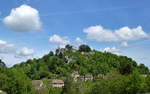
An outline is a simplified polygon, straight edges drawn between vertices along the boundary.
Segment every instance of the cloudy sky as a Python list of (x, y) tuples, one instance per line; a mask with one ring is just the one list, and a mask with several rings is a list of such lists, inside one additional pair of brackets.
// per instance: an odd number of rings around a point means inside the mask
[(125, 55), (134, 59), (139, 63), (143, 63), (150, 67), (150, 12), (149, 0), (0, 0), (0, 58), (9, 66), (19, 63), (28, 59), (29, 58), (38, 58), (59, 46), (62, 47), (67, 44), (71, 44), (77, 46), (84, 43), (90, 45), (94, 49), (101, 51), (106, 51), (114, 53), (120, 55)]

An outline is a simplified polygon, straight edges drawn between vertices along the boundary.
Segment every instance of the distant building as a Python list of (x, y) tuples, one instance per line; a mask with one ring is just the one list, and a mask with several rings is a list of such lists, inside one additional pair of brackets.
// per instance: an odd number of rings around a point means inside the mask
[(73, 72), (71, 76), (72, 76), (73, 80), (76, 82), (78, 77), (80, 77), (79, 73), (77, 72)]
[(99, 74), (94, 77), (96, 78), (104, 78), (106, 76), (103, 74)]
[(32, 84), (34, 87), (34, 88), (38, 90), (44, 88), (45, 86), (42, 80), (32, 80)]
[(86, 74), (85, 77), (85, 81), (89, 80), (93, 80), (93, 75), (90, 74)]
[(86, 55), (93, 54), (93, 52), (81, 52), (82, 55)]
[(86, 75), (79, 77), (82, 78), (80, 79), (84, 81), (93, 80), (93, 75), (89, 74), (86, 74)]
[(55, 88), (62, 88), (64, 85), (64, 81), (63, 80), (59, 80), (55, 79), (53, 80), (52, 81), (52, 87)]
[(78, 51), (78, 48), (74, 46), (72, 48), (72, 52), (74, 52)]

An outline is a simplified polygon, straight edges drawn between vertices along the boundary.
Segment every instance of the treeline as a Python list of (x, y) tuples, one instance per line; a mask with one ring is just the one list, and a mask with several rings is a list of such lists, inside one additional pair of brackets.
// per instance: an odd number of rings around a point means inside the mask
[[(59, 48), (54, 52), (50, 52), (46, 55), (41, 58), (37, 59), (28, 60), (19, 64), (14, 65), (12, 68), (7, 68), (4, 63), (5, 62), (0, 61), (0, 90), (6, 91), (9, 94), (33, 94), (32, 91), (32, 86), (31, 82), (32, 80), (53, 79), (61, 79), (65, 80), (65, 84), (64, 88), (60, 90), (56, 90), (48, 88), (46, 93), (44, 94), (130, 94), (145, 93), (150, 91), (150, 84), (149, 69), (143, 64), (138, 65), (134, 60), (125, 56), (119, 56), (111, 53), (92, 50), (91, 49), (88, 45), (82, 45), (78, 47), (80, 48), (76, 48), (70, 45), (66, 45), (66, 47), (64, 48)], [(71, 78), (71, 73), (77, 71), (80, 75), (84, 75), (89, 74), (93, 75), (94, 78), (93, 81), (82, 82), (84, 81), (73, 82)], [(96, 76), (100, 74), (106, 75), (106, 79), (97, 79)], [(140, 75), (147, 75), (147, 77), (143, 77)]]
[(106, 74), (113, 71), (119, 72), (121, 74), (129, 74), (133, 72), (133, 71), (137, 71), (141, 74), (145, 74), (149, 73), (149, 69), (143, 64), (138, 65), (135, 61), (130, 58), (129, 58), (126, 56), (119, 56), (111, 53), (105, 52), (100, 52), (95, 50), (91, 50), (91, 48), (87, 45), (82, 45), (78, 48), (80, 49), (74, 48), (73, 47), (73, 46), (68, 45), (67, 44), (65, 48), (60, 48), (56, 49), (56, 52), (51, 52), (48, 54), (39, 59), (28, 60), (27, 62), (24, 62), (20, 64), (15, 65), (13, 68), (23, 70), (27, 76), (31, 79), (41, 79), (46, 77), (48, 78), (52, 78), (53, 76), (53, 74), (60, 76), (66, 76), (71, 74), (72, 72), (77, 71), (81, 74), (83, 75), (86, 74), (98, 75), (99, 74)]
[(150, 90), (150, 76), (146, 77), (142, 77), (138, 74), (140, 73), (135, 72), (134, 73), (127, 75), (112, 74), (109, 74), (109, 78), (105, 79), (96, 79), (92, 81), (84, 82), (72, 83), (71, 81), (67, 80), (66, 85), (63, 89), (61, 93), (57, 93), (60, 94), (149, 94)]
[(20, 70), (13, 68), (7, 68), (5, 64), (0, 59), (0, 90), (2, 90), (6, 92), (8, 93), (6, 94), (30, 94), (32, 86), (31, 81), (27, 76), (22, 70)]

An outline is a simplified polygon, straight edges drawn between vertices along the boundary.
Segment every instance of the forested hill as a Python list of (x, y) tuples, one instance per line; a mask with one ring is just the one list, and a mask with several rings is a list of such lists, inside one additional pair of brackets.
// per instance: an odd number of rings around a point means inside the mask
[[(150, 82), (149, 69), (143, 64), (138, 65), (134, 60), (125, 56), (119, 56), (111, 53), (105, 52), (100, 52), (95, 50), (91, 50), (91, 48), (87, 45), (82, 45), (78, 48), (68, 45), (67, 44), (65, 48), (59, 48), (54, 52), (50, 52), (46, 55), (41, 58), (37, 59), (28, 60), (19, 64), (12, 66), (14, 67), (8, 68), (6, 67), (4, 62), (0, 60), (0, 90), (7, 92), (7, 94), (141, 94), (145, 93), (150, 92)], [(93, 79), (89, 81), (82, 80), (80, 79), (76, 82), (72, 79), (71, 74), (74, 72), (78, 72), (81, 78), (88, 74), (92, 75), (90, 79)], [(53, 80), (55, 79), (61, 79), (62, 83), (64, 80), (64, 87), (60, 88), (54, 88), (50, 86), (52, 85), (47, 85), (49, 80)], [(37, 89), (34, 85), (33, 87), (33, 82), (37, 81), (39, 82), (44, 81), (45, 85), (43, 89)], [(102, 75), (106, 77), (104, 78), (95, 78), (99, 76), (97, 75)], [(147, 76), (142, 76), (140, 75), (145, 75)], [(54, 80), (57, 81), (59, 80)]]
[(79, 74), (83, 75), (87, 74), (91, 74), (94, 76), (99, 75), (97, 74), (102, 74), (106, 75), (108, 73), (112, 72), (116, 72), (121, 74), (124, 75), (134, 73), (132, 72), (137, 71), (141, 74), (145, 74), (149, 73), (149, 69), (143, 64), (138, 65), (135, 61), (130, 58), (129, 58), (126, 56), (120, 56), (110, 53), (106, 52), (102, 52), (94, 50), (90, 50), (92, 49), (87, 45), (82, 45), (78, 47), (80, 48), (76, 48), (70, 45), (66, 45), (66, 47), (64, 48), (59, 48), (55, 51), (57, 52), (51, 52), (48, 54), (39, 59), (35, 59), (29, 60), (20, 64), (14, 66), (13, 68), (15, 68), (21, 70), (31, 79), (41, 79), (46, 77), (47, 78), (53, 78), (54, 75), (61, 77), (67, 76), (76, 71), (80, 73)]

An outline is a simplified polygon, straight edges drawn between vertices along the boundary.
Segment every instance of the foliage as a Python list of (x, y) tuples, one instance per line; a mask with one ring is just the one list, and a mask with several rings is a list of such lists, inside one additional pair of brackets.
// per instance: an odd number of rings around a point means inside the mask
[[(111, 53), (92, 50), (91, 49), (88, 45), (80, 45), (79, 50), (73, 51), (73, 46), (69, 45), (66, 45), (66, 47), (62, 49), (57, 49), (55, 53), (55, 56), (52, 51), (50, 52), (46, 55), (41, 58), (37, 59), (30, 59), (25, 62), (20, 63), (15, 65), (11, 68), (7, 68), (4, 62), (0, 60), (0, 90), (6, 91), (9, 94), (64, 94), (133, 94), (150, 92), (150, 76), (144, 78), (144, 77), (140, 76), (144, 74), (149, 76), (149, 69), (143, 64), (138, 65), (134, 60), (125, 56), (119, 56)], [(43, 79), (63, 79), (65, 80), (65, 84), (64, 88), (60, 89), (56, 89), (51, 87), (46, 87), (40, 91), (35, 91), (31, 90), (32, 85), (31, 84), (31, 80), (41, 80)], [(72, 72), (76, 72), (74, 71), (78, 71), (80, 75), (92, 74), (94, 76), (94, 80), (85, 82), (80, 80), (78, 82), (74, 82), (70, 76)], [(102, 79), (103, 78), (97, 78), (95, 77), (100, 74), (106, 76)], [(87, 54), (83, 54), (83, 52), (85, 53)]]
[(6, 70), (4, 73), (0, 73), (0, 90), (8, 91), (6, 92), (9, 94), (29, 94), (31, 91), (31, 82), (25, 74), (21, 71), (14, 69), (10, 69)]
[(79, 47), (79, 51), (84, 52), (90, 52), (91, 50), (91, 48), (87, 45), (80, 45)]

